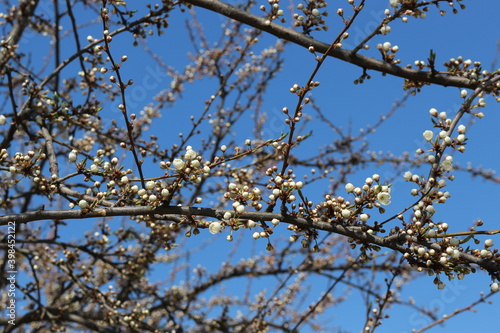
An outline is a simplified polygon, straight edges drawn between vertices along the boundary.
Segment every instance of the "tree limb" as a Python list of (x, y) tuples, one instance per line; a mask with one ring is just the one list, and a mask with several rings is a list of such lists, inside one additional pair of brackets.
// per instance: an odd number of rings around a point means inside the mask
[[(234, 210), (230, 210), (185, 206), (164, 206), (158, 207), (137, 206), (133, 207), (115, 207), (97, 208), (93, 211), (86, 212), (81, 210), (42, 210), (2, 216), (0, 218), (0, 225), (6, 225), (10, 223), (25, 223), (37, 220), (55, 219), (59, 220), (68, 219), (79, 219), (116, 216), (142, 216), (143, 220), (149, 215), (157, 219), (168, 219), (168, 215), (199, 216), (220, 219), (228, 212), (234, 215)], [(355, 239), (364, 243), (373, 244), (403, 253), (413, 254), (412, 244), (418, 244), (437, 251), (443, 251), (441, 245), (424, 240), (402, 233), (389, 236), (379, 236), (367, 233), (357, 226), (349, 226), (336, 221), (323, 221), (315, 219), (300, 217), (278, 213), (260, 212), (245, 212), (237, 218), (261, 221), (270, 221), (276, 218), (282, 222), (292, 224), (304, 229), (311, 228), (331, 232)], [(469, 263), (477, 265), (495, 275), (500, 275), (500, 263), (483, 259), (466, 253), (460, 252), (460, 258)], [(207, 228), (208, 224), (200, 224), (196, 227)]]
[[(364, 56), (350, 50), (336, 48), (329, 51), (328, 55), (366, 69), (369, 69), (414, 81), (430, 83), (445, 86), (449, 86), (472, 89), (479, 87), (483, 83), (480, 81), (475, 81), (462, 77), (444, 74), (437, 74), (430, 71), (420, 71), (400, 66), (390, 64), (381, 60), (377, 60), (371, 57)], [(204, 8), (244, 23), (248, 25), (266, 32), (275, 36), (306, 48), (313, 46), (316, 52), (326, 53), (329, 48), (330, 44), (319, 41), (298, 32), (275, 23), (266, 24), (267, 19), (249, 13), (221, 1), (213, 0), (184, 0), (184, 2), (200, 7)]]

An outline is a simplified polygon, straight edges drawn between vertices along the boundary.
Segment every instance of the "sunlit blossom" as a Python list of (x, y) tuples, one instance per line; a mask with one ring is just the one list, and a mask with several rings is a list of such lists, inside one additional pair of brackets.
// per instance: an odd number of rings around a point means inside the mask
[(391, 195), (387, 192), (381, 192), (377, 194), (377, 200), (378, 200), (380, 204), (385, 205), (389, 205), (391, 202)]

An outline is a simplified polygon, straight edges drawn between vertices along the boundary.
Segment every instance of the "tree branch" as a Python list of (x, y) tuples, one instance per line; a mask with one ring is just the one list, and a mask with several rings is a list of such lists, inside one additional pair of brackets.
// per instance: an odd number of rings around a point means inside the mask
[[(93, 211), (86, 212), (81, 210), (42, 210), (2, 216), (0, 218), (0, 225), (6, 225), (10, 223), (25, 223), (38, 220), (52, 220), (98, 218), (116, 216), (141, 216), (145, 219), (149, 215), (159, 220), (168, 219), (168, 215), (198, 216), (209, 217), (220, 220), (227, 213), (235, 214), (234, 210), (230, 210), (185, 206), (169, 206), (163, 207), (137, 206), (133, 207), (113, 207), (97, 208)], [(442, 252), (441, 245), (424, 240), (402, 233), (389, 236), (379, 236), (367, 233), (361, 227), (345, 225), (336, 221), (323, 221), (315, 219), (300, 217), (278, 213), (260, 212), (245, 212), (237, 217), (243, 219), (250, 219), (258, 221), (270, 221), (276, 218), (282, 222), (292, 224), (304, 229), (316, 229), (338, 234), (355, 239), (363, 243), (372, 244), (391, 249), (399, 252), (413, 254), (412, 245), (417, 244)], [(495, 275), (500, 275), (500, 263), (483, 259), (466, 253), (460, 252), (460, 258), (468, 263), (477, 265)], [(201, 223), (196, 226), (202, 228), (207, 228), (209, 223)], [(410, 244), (408, 246), (402, 245), (406, 243)]]
[[(328, 55), (366, 69), (369, 69), (414, 81), (430, 83), (445, 86), (451, 86), (471, 89), (475, 89), (481, 85), (483, 81), (475, 81), (462, 77), (451, 75), (433, 73), (432, 71), (419, 71), (400, 66), (390, 64), (381, 60), (377, 60), (371, 57), (364, 56), (350, 50), (336, 48), (329, 51)], [(244, 23), (248, 25), (266, 32), (275, 36), (306, 48), (313, 46), (316, 52), (326, 53), (331, 45), (320, 41), (319, 41), (298, 32), (275, 23), (266, 24), (267, 19), (262, 18), (234, 7), (221, 1), (213, 0), (184, 0), (184, 2), (200, 7), (204, 8)]]

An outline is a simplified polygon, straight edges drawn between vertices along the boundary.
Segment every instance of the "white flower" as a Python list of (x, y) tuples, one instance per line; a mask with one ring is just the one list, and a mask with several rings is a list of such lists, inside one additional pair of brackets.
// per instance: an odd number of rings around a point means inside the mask
[(349, 183), (345, 185), (345, 188), (348, 193), (352, 192), (353, 191), (354, 191), (355, 186), (353, 184)]
[(192, 160), (196, 158), (197, 154), (194, 150), (190, 149), (191, 150), (187, 150), (187, 152), (185, 154), (184, 158), (187, 160)]
[(413, 175), (412, 174), (410, 171), (406, 171), (404, 175), (403, 174), (403, 178), (407, 181), (410, 181), (411, 180)]
[(129, 182), (129, 180), (127, 176), (122, 176), (120, 182), (125, 184)]
[(461, 90), (460, 94), (462, 98), (465, 98), (468, 94), (467, 90), (463, 89), (464, 90)]
[(386, 25), (386, 26), (381, 27), (380, 32), (382, 35), (386, 35), (391, 31), (391, 27)]
[(359, 217), (362, 222), (366, 222), (367, 221), (369, 217), (368, 215), (363, 213), (362, 215), (361, 213)]
[(209, 225), (209, 229), (210, 233), (215, 234), (216, 234), (220, 232), (222, 228), (222, 224), (221, 223), (216, 221), (217, 222), (213, 222)]
[(455, 246), (455, 247), (459, 245), (460, 243), (459, 239), (455, 237), (452, 237), (449, 242), (451, 246)]
[(390, 1), (390, 6), (393, 7), (397, 7), (399, 3), (399, 0), (390, 0), (389, 3)]
[(385, 192), (379, 192), (377, 196), (377, 200), (383, 205), (389, 205), (391, 202), (391, 196), (389, 193)]
[(351, 211), (347, 209), (343, 209), (341, 212), (343, 218), (349, 218), (351, 215)]
[(162, 189), (161, 193), (162, 197), (168, 197), (169, 195), (170, 194), (168, 189)]
[(174, 159), (173, 164), (174, 167), (178, 170), (182, 170), (184, 168), (185, 164), (185, 162), (181, 159)]
[(78, 204), (79, 207), (83, 209), (87, 208), (89, 204), (88, 203), (86, 200), (80, 200)]
[(496, 281), (494, 284), (493, 282), (490, 286), (491, 291), (493, 292), (497, 292), (499, 289), (499, 285)]
[(154, 181), (148, 181), (146, 184), (146, 189), (149, 189), (150, 190), (154, 188), (156, 184), (155, 183)]
[(489, 250), (484, 249), (480, 251), (480, 256), (483, 258), (489, 258), (493, 255), (492, 254)]
[(424, 139), (427, 141), (431, 141), (433, 137), (433, 132), (430, 130), (426, 130), (423, 134)]
[(319, 16), (320, 14), (319, 10), (315, 8), (312, 10), (312, 15), (315, 16)]
[(69, 153), (68, 158), (70, 162), (75, 162), (77, 159), (77, 151), (75, 150), (73, 150)]
[(246, 227), (248, 228), (252, 228), (256, 226), (257, 225), (255, 221), (249, 219), (246, 223)]
[(391, 43), (390, 42), (387, 42), (383, 43), (383, 48), (385, 51), (389, 51), (391, 47)]
[(494, 242), (493, 243), (493, 239), (488, 239), (484, 241), (485, 245), (485, 246), (489, 247), (493, 246)]
[(241, 214), (243, 213), (245, 209), (244, 205), (240, 205), (235, 208), (237, 213)]
[(440, 168), (444, 171), (448, 171), (452, 170), (452, 162), (448, 160), (446, 160), (442, 162)]
[(252, 236), (255, 240), (256, 239), (260, 238), (260, 233), (258, 232), (254, 232)]
[(272, 219), (271, 223), (275, 226), (276, 226), (281, 222), (277, 219)]
[(438, 110), (434, 108), (431, 108), (429, 111), (430, 115), (435, 117), (436, 116), (438, 115)]
[(225, 212), (223, 218), (225, 220), (229, 220), (232, 216), (233, 215), (229, 212)]
[(0, 115), (0, 125), (4, 125), (6, 122), (6, 117), (4, 115)]

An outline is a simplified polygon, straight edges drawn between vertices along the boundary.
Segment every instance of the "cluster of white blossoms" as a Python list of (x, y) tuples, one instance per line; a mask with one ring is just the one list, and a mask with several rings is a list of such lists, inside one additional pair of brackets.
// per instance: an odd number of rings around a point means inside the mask
[[(399, 50), (399, 47), (397, 45), (391, 46), (393, 45), (389, 42), (383, 42), (385, 43), (380, 43), (376, 45), (376, 48), (381, 52), (383, 56), (383, 60), (392, 64), (398, 64), (402, 61), (400, 59), (396, 59), (396, 54)], [(385, 35), (389, 33), (391, 30), (390, 26), (383, 26), (380, 30), (381, 34)]]
[(326, 26), (326, 22), (323, 17), (328, 16), (328, 12), (323, 9), (327, 7), (327, 2), (323, 0), (316, 0), (314, 1), (309, 1), (309, 5), (304, 5), (303, 3), (299, 3), (296, 8), (299, 12), (293, 14), (294, 22), (295, 27), (302, 27), (305, 32), (309, 33), (314, 30), (319, 31), (323, 30), (326, 31), (328, 30), (328, 26)]
[[(184, 171), (188, 172), (191, 171), (191, 168), (198, 169), (201, 165), (201, 157), (193, 150), (191, 146), (186, 146), (186, 152), (184, 155), (184, 159), (178, 158), (174, 159), (172, 163), (173, 167), (178, 171)], [(211, 171), (207, 164), (203, 168), (203, 174), (207, 174)], [(160, 162), (160, 167), (164, 168), (168, 168), (170, 165), (166, 162)], [(189, 170), (184, 170), (187, 168)]]
[[(252, 236), (254, 239), (263, 238), (267, 238), (273, 233), (272, 229), (281, 223), (277, 218), (271, 221), (272, 227), (268, 227), (264, 224), (257, 224), (254, 220), (238, 218), (249, 209), (260, 212), (263, 208), (263, 204), (274, 205), (279, 199), (291, 204), (292, 211), (298, 207), (294, 202), (296, 199), (294, 192), (301, 189), (304, 184), (300, 181), (295, 181), (293, 173), (290, 169), (284, 176), (277, 174), (277, 167), (266, 169), (266, 174), (270, 177), (265, 190), (262, 190), (258, 187), (251, 187), (247, 185), (240, 185), (234, 182), (228, 183), (226, 192), (223, 197), (231, 203), (232, 212), (226, 212), (220, 220), (209, 223), (208, 227), (211, 234), (218, 234), (224, 227), (229, 227), (231, 233), (236, 230), (242, 227), (250, 229), (260, 225), (264, 230), (254, 232)], [(263, 191), (268, 191), (270, 192), (266, 199), (263, 195)], [(226, 239), (233, 240), (230, 234)]]
[(366, 222), (371, 216), (363, 211), (366, 209), (379, 208), (380, 212), (385, 211), (380, 207), (391, 204), (390, 185), (386, 185), (380, 184), (380, 175), (374, 174), (371, 178), (367, 178), (363, 186), (357, 187), (351, 183), (345, 184), (345, 190), (349, 193), (354, 195), (353, 203), (340, 196), (335, 197), (330, 195), (325, 195), (325, 201), (315, 206), (310, 212), (313, 217), (316, 216), (322, 219), (326, 219), (331, 222), (338, 221), (342, 221), (352, 223), (357, 223), (354, 221)]
[(245, 211), (245, 207), (248, 206), (252, 207), (259, 211), (263, 208), (262, 201), (261, 191), (258, 187), (250, 188), (248, 185), (240, 186), (232, 182), (228, 184), (228, 191), (224, 194), (224, 198), (232, 201), (232, 207), (237, 214), (241, 214)]
[(356, 187), (350, 183), (346, 184), (345, 188), (348, 193), (354, 193), (357, 197), (355, 202), (361, 202), (360, 196), (364, 196), (373, 197), (375, 194), (377, 202), (381, 205), (389, 205), (391, 202), (391, 198), (390, 191), (391, 193), (390, 185), (384, 185), (380, 184), (380, 175), (374, 174), (371, 178), (367, 178), (364, 185), (361, 187)]
[[(168, 169), (165, 173), (166, 177), (172, 169), (179, 174), (172, 183), (164, 180), (150, 180), (145, 183), (145, 188), (141, 188), (138, 184), (133, 184), (132, 181), (139, 183), (138, 179), (132, 180), (128, 177), (133, 171), (129, 169), (125, 169), (121, 166), (117, 157), (112, 157), (108, 162), (104, 159), (107, 155), (104, 150), (98, 150), (95, 157), (91, 159), (86, 158), (78, 163), (78, 150), (72, 150), (68, 155), (68, 160), (72, 163), (76, 163), (77, 168), (84, 174), (97, 175), (103, 176), (108, 178), (105, 191), (97, 190), (101, 186), (101, 182), (95, 180), (93, 185), (87, 189), (86, 194), (95, 196), (98, 200), (106, 198), (120, 198), (123, 200), (129, 200), (131, 204), (146, 204), (150, 206), (155, 207), (160, 205), (171, 197), (176, 188), (182, 187), (184, 182), (200, 183), (203, 177), (209, 176), (211, 170), (208, 162), (202, 165), (202, 158), (195, 152), (191, 146), (187, 146), (183, 158), (178, 158), (171, 162), (160, 161), (160, 168), (164, 169)], [(89, 209), (89, 203), (85, 200), (81, 200), (76, 204), (83, 209)], [(198, 196), (193, 203), (201, 203), (202, 199)], [(75, 207), (75, 202), (70, 202), (70, 208)], [(84, 181), (91, 181), (91, 177), (85, 177)], [(92, 164), (88, 165), (89, 160)]]
[[(437, 204), (445, 203), (451, 196), (449, 192), (441, 190), (447, 185), (446, 180), (454, 181), (454, 175), (449, 173), (453, 170), (453, 156), (444, 154), (446, 150), (454, 149), (460, 152), (465, 152), (466, 134), (467, 127), (463, 125), (456, 125), (456, 119), (450, 119), (446, 112), (440, 112), (433, 107), (429, 111), (434, 127), (439, 131), (427, 130), (423, 132), (423, 139), (432, 147), (428, 150), (418, 148), (417, 155), (428, 153), (423, 159), (432, 165), (430, 176), (426, 179), (407, 170), (402, 177), (408, 182), (418, 185), (410, 191), (412, 195), (421, 197), (417, 204), (412, 207), (413, 213), (410, 221), (406, 221), (402, 214), (397, 217), (406, 223), (402, 232), (410, 236), (424, 237), (438, 244), (442, 250), (426, 246), (416, 243), (411, 252), (406, 253), (405, 257), (410, 260), (420, 262), (424, 266), (419, 266), (419, 270), (427, 266), (429, 275), (436, 275), (434, 282), (440, 290), (446, 285), (440, 280), (440, 274), (444, 274), (450, 279), (457, 277), (461, 279), (472, 271), (463, 255), (465, 253), (485, 260), (494, 259), (497, 255), (498, 249), (492, 249), (493, 240), (489, 239), (485, 241), (483, 249), (472, 249), (464, 244), (472, 238), (476, 244), (481, 243), (474, 236), (474, 229), (482, 225), (482, 221), (477, 221), (475, 226), (471, 229), (471, 237), (459, 239), (448, 232), (448, 223), (442, 222), (434, 222), (433, 218), (436, 212)], [(498, 282), (490, 284), (492, 291), (498, 291)], [(465, 99), (468, 95), (467, 90), (461, 90), (460, 96)], [(476, 107), (480, 107), (485, 105), (484, 99), (480, 98)], [(476, 113), (475, 116), (482, 118), (482, 113)], [(392, 229), (397, 233), (401, 229)]]
[[(446, 112), (439, 112), (435, 108), (431, 108), (429, 112), (432, 118), (435, 125), (441, 129), (436, 136), (432, 130), (427, 130), (422, 133), (424, 140), (432, 144), (433, 146), (433, 150), (439, 146), (449, 146), (461, 152), (465, 152), (465, 147), (464, 145), (467, 139), (465, 135), (466, 127), (463, 125), (459, 125), (457, 128), (458, 135), (454, 138), (450, 138), (452, 120), (448, 117)], [(417, 154), (421, 154), (425, 152), (422, 148), (417, 149)], [(429, 162), (433, 163), (433, 160), (429, 160)], [(429, 159), (433, 159), (430, 156)]]
[(281, 23), (285, 23), (287, 19), (283, 18), (284, 14), (284, 10), (280, 8), (279, 0), (269, 0), (268, 2), (271, 6), (270, 11), (268, 12), (265, 5), (260, 5), (259, 9), (267, 14), (267, 20), (265, 21), (265, 25), (270, 25), (271, 22), (277, 19), (279, 19)]
[(186, 151), (183, 158), (177, 158), (170, 162), (160, 161), (160, 168), (165, 169), (169, 169), (172, 165), (176, 172), (177, 171), (188, 177), (189, 181), (196, 183), (200, 183), (203, 177), (209, 176), (211, 170), (209, 162), (205, 162), (202, 166), (202, 157), (198, 155), (196, 151), (190, 146), (186, 146)]
[[(442, 147), (450, 147), (460, 152), (465, 152), (465, 143), (467, 139), (465, 135), (466, 130), (466, 126), (460, 124), (457, 128), (458, 135), (454, 138), (450, 137), (452, 129), (451, 127), (452, 121), (447, 115), (446, 112), (438, 112), (435, 108), (431, 108), (429, 111), (435, 125), (441, 129), (436, 136), (433, 131), (427, 130), (423, 132), (423, 136), (424, 140), (432, 144), (431, 153)], [(427, 157), (428, 162), (433, 163), (435, 162), (435, 154), (432, 154)], [(421, 154), (425, 153), (425, 149), (419, 148), (417, 150), (417, 154)]]

